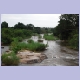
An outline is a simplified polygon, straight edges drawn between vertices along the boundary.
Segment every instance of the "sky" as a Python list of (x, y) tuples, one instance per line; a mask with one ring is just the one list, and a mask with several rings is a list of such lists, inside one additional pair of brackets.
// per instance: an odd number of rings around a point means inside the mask
[(56, 27), (58, 25), (59, 17), (61, 14), (1, 14), (1, 22), (6, 21), (7, 22), (9, 27), (11, 27), (18, 23), (19, 22), (20, 22), (26, 25), (28, 24), (32, 24), (36, 27)]

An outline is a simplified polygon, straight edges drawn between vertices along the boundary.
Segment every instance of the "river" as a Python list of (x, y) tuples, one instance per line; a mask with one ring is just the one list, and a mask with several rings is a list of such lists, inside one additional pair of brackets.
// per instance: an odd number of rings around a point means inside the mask
[[(48, 40), (42, 39), (44, 40), (43, 43), (46, 44), (48, 42), (48, 45), (47, 50), (46, 50), (42, 52), (40, 52), (46, 54), (48, 58), (44, 60), (40, 63), (30, 64), (19, 64), (19, 66), (79, 66), (79, 51), (77, 51), (70, 49), (65, 46), (63, 46), (59, 43), (61, 43), (60, 40), (53, 41), (46, 41)], [(36, 36), (32, 36), (31, 39), (34, 39), (32, 40), (37, 41), (38, 39), (38, 37)], [(3, 51), (8, 49), (10, 47), (6, 46), (6, 49), (5, 48), (0, 50), (2, 50), (2, 52), (5, 52)], [(27, 42), (27, 40), (24, 40), (24, 42)]]

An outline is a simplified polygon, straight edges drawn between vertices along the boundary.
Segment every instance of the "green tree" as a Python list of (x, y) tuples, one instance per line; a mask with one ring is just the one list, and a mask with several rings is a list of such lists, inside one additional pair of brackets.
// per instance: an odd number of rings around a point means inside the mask
[(8, 23), (5, 21), (1, 23), (1, 28), (8, 28)]
[(20, 22), (17, 23), (19, 24), (15, 24), (14, 27), (16, 29), (25, 29), (26, 28), (24, 24)]
[[(62, 39), (62, 40), (67, 40), (73, 30), (76, 30), (77, 29), (77, 30), (79, 29), (79, 14), (63, 14), (60, 16), (60, 20), (58, 26), (56, 27), (56, 29), (54, 29), (56, 35), (57, 34), (58, 37), (60, 35), (60, 39)], [(56, 31), (55, 30), (56, 30)]]

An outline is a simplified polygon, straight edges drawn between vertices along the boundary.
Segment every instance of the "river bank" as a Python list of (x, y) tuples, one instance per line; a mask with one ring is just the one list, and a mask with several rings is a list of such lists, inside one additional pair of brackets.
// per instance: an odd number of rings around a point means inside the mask
[[(70, 49), (65, 46), (61, 45), (61, 41), (59, 40), (53, 41), (49, 41), (42, 38), (43, 39), (43, 43), (45, 44), (48, 43), (48, 45), (47, 50), (40, 52), (46, 55), (47, 57), (47, 59), (44, 59), (41, 63), (27, 64), (21, 64), (20, 62), (19, 66), (79, 66), (79, 51), (78, 51), (71, 49)], [(32, 39), (36, 42), (38, 40), (38, 36), (32, 36), (31, 39)], [(27, 39), (26, 39), (24, 40), (23, 41), (23, 42), (27, 42)], [(5, 50), (10, 48), (9, 47), (9, 46), (7, 46)], [(1, 48), (2, 52), (4, 52), (3, 48), (2, 50)]]

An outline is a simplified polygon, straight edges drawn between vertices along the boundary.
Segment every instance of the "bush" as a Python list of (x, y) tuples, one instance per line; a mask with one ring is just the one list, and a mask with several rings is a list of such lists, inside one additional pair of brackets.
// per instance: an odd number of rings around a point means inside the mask
[(16, 53), (21, 49), (19, 45), (19, 43), (17, 39), (18, 38), (14, 38), (13, 42), (11, 44), (10, 48), (13, 52), (14, 50), (14, 53)]
[(7, 66), (11, 66), (20, 64), (19, 63), (19, 58), (14, 54), (16, 53), (12, 52), (7, 54), (6, 53), (2, 54), (1, 59), (2, 63), (6, 65)]
[(26, 42), (31, 43), (35, 42), (31, 39), (30, 39)]
[(20, 51), (19, 50), (27, 49), (27, 44), (23, 42), (21, 44), (20, 42), (17, 46), (17, 48), (20, 48), (16, 50)]
[(13, 52), (14, 50), (14, 53), (16, 53), (20, 50), (29, 49), (27, 50), (36, 51), (40, 51), (45, 50), (46, 46), (45, 44), (40, 44), (42, 43), (35, 42), (32, 40), (28, 40), (29, 43), (19, 42), (17, 42), (19, 41), (15, 39), (11, 44), (10, 48)]
[(78, 51), (79, 47), (79, 36), (80, 35), (76, 34), (72, 36), (73, 37), (69, 39), (68, 42), (70, 47), (74, 49), (77, 49)]
[(27, 49), (27, 44), (23, 42), (19, 42), (16, 37), (15, 39), (14, 37), (14, 40), (11, 44), (10, 48), (13, 52), (14, 50), (14, 53), (16, 53), (20, 50), (23, 49)]
[(39, 34), (38, 37), (39, 39), (43, 37)]
[(22, 41), (23, 39), (30, 38), (32, 34), (32, 31), (31, 30), (21, 29), (14, 29), (13, 27), (9, 27), (7, 28), (2, 28), (1, 31), (1, 41), (4, 45), (7, 44), (11, 44), (11, 43), (13, 40), (13, 38), (17, 38), (18, 41)]
[(27, 45), (27, 49), (31, 50), (32, 51), (41, 51), (45, 50), (46, 46), (45, 44), (37, 43), (39, 42), (36, 42), (32, 43), (28, 43)]
[(17, 37), (18, 41), (20, 42), (24, 39), (22, 37)]

